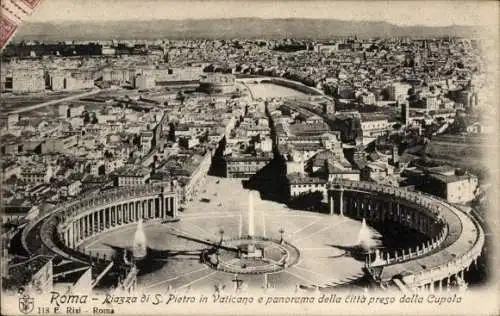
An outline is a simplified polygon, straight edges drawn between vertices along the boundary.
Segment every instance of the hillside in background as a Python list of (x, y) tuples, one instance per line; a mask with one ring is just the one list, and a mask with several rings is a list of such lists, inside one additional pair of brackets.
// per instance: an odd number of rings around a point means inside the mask
[(99, 22), (62, 22), (52, 23), (40, 22), (23, 24), (15, 38), (16, 42), (23, 40), (43, 40), (47, 41), (62, 40), (147, 39), (169, 38), (174, 39), (194, 39), (198, 38), (217, 39), (244, 38), (248, 39), (259, 38), (265, 39), (278, 38), (298, 38), (327, 39), (339, 36), (378, 37), (408, 36), (413, 37), (435, 37), (446, 36), (475, 37), (481, 30), (468, 26), (427, 27), (423, 26), (399, 26), (384, 22), (366, 22), (314, 19), (270, 19), (248, 18), (235, 18), (229, 19), (173, 20), (125, 21)]

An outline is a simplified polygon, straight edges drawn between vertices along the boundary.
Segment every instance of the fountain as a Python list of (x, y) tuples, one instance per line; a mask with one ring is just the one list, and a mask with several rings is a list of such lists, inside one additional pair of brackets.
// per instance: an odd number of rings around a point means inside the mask
[(147, 253), (146, 240), (146, 236), (144, 232), (142, 219), (139, 219), (134, 237), (132, 248), (132, 251), (134, 259), (141, 259), (145, 257)]
[(358, 239), (356, 245), (357, 245), (362, 249), (367, 252), (368, 252), (377, 245), (373, 239), (372, 233), (367, 226), (365, 218), (363, 218), (362, 223), (360, 230), (358, 234)]
[[(224, 247), (221, 247), (222, 241), (222, 232), (221, 235), (221, 241), (218, 245), (214, 245), (213, 251), (203, 251), (201, 260), (212, 268), (218, 270), (228, 273), (241, 274), (258, 274), (273, 273), (284, 270), (298, 262), (300, 254), (297, 248), (287, 242), (284, 242), (283, 237), (284, 230), (280, 228), (281, 239), (277, 240), (258, 235), (255, 230), (254, 205), (254, 191), (249, 191), (248, 200), (248, 207), (246, 214), (248, 221), (248, 229), (245, 237), (224, 240)], [(246, 212), (243, 208), (242, 212)]]

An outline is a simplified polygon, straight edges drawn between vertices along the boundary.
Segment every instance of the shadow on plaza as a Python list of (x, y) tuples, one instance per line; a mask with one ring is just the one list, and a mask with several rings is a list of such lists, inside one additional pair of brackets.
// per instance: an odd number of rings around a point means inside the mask
[(203, 240), (189, 236), (178, 234), (169, 233), (179, 238), (195, 242), (204, 245), (209, 246), (209, 248), (206, 248), (199, 251), (211, 251), (215, 252), (217, 249), (221, 249), (229, 251), (238, 251), (238, 249), (233, 247), (229, 247), (222, 244), (218, 242), (214, 242), (209, 240)]
[(350, 257), (356, 260), (357, 261), (365, 262), (365, 260), (369, 252), (364, 248), (358, 245), (348, 246), (339, 245), (333, 244), (326, 244), (326, 246), (327, 246), (338, 249), (344, 251), (344, 253), (336, 256), (328, 256), (328, 258), (332, 258), (332, 259), (336, 258), (345, 257)]
[(287, 204), (290, 209), (294, 210), (307, 211), (316, 213), (329, 214), (329, 209), (328, 204), (324, 202), (324, 193), (317, 191), (313, 191), (311, 192), (304, 192), (296, 196), (289, 198)]
[(288, 181), (286, 175), (286, 162), (282, 157), (278, 156), (271, 160), (268, 164), (247, 180), (242, 180), (243, 187), (246, 189), (255, 190), (259, 192), (262, 199), (283, 203), (287, 202), (289, 198), (288, 185)]
[(115, 263), (115, 266), (118, 267), (118, 270), (126, 266), (129, 266), (133, 260), (139, 272), (138, 273), (139, 276), (151, 273), (161, 269), (173, 261), (187, 261), (189, 260), (200, 261), (201, 254), (204, 249), (188, 250), (160, 250), (147, 247), (146, 256), (141, 259), (133, 259), (133, 254), (131, 249), (125, 247), (121, 247), (105, 244), (114, 250), (114, 254), (112, 255), (112, 259)]
[[(197, 238), (176, 233), (169, 232), (167, 233), (178, 238), (187, 240), (198, 244), (202, 247), (198, 249), (176, 250), (164, 249), (160, 250), (149, 247), (146, 248), (146, 255), (144, 258), (134, 261), (139, 271), (139, 275), (147, 274), (161, 269), (171, 261), (185, 261), (189, 260), (201, 262), (203, 253), (214, 253), (219, 249), (230, 251), (238, 251), (238, 248), (229, 247), (222, 245), (217, 241), (203, 240)], [(132, 261), (132, 249), (129, 247), (123, 247), (106, 244), (104, 244), (114, 250), (113, 251), (112, 260), (119, 266), (124, 266), (128, 264)]]
[(370, 222), (369, 225), (373, 228), (380, 233), (381, 237), (382, 245), (390, 251), (397, 249), (402, 249), (413, 248), (422, 244), (429, 239), (426, 235), (414, 229), (408, 227), (404, 227), (400, 224), (396, 222), (388, 220), (383, 221), (385, 222)]
[(212, 157), (210, 167), (208, 171), (208, 175), (212, 176), (221, 177), (225, 177), (226, 175), (226, 165), (223, 157), (223, 153), (226, 146), (226, 140), (225, 135), (221, 140)]

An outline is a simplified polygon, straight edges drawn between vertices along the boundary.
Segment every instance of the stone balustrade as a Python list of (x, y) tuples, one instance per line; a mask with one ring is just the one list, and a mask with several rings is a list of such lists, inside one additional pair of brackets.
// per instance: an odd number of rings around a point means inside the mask
[(390, 252), (377, 252), (375, 259), (372, 260), (370, 255), (365, 263), (365, 267), (368, 268), (379, 266), (392, 264), (414, 259), (426, 255), (434, 250), (436, 250), (446, 238), (448, 230), (448, 227), (445, 225), (438, 236), (427, 241), (419, 245), (414, 248), (398, 249), (394, 250), (392, 257)]
[[(332, 215), (335, 210), (334, 202), (340, 214), (344, 215), (345, 203), (349, 203), (346, 212), (354, 217), (368, 216), (371, 220), (382, 221), (388, 216), (394, 216), (394, 206), (397, 210), (396, 221), (425, 233), (431, 239), (412, 249), (399, 249), (392, 253), (375, 251), (375, 259), (372, 254), (367, 258), (366, 267), (368, 271), (377, 266), (384, 266), (384, 277), (390, 279), (391, 272), (398, 276), (402, 271), (418, 271), (403, 277), (402, 281), (411, 289), (427, 286), (432, 287), (437, 280), (441, 287), (441, 280), (447, 279), (449, 285), (451, 276), (461, 279), (459, 275), (465, 269), (480, 256), (484, 242), (484, 233), (478, 222), (443, 199), (425, 193), (373, 183), (344, 180), (338, 180), (328, 185), (328, 191)], [(440, 255), (440, 250), (447, 250), (447, 256)], [(348, 192), (355, 192), (351, 197)], [(404, 264), (412, 267), (405, 268)], [(418, 263), (414, 263), (418, 257)]]

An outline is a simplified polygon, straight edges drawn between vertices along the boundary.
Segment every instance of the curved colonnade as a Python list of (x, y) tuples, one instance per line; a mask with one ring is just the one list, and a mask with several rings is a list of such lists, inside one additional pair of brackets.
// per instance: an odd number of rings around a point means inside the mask
[(452, 205), (441, 199), (424, 193), (366, 182), (355, 182), (347, 180), (339, 180), (329, 185), (328, 194), (330, 213), (344, 215), (357, 219), (365, 218), (369, 223), (392, 221), (416, 230), (427, 236), (428, 240), (412, 249), (395, 249), (392, 253), (375, 250), (374, 257), (369, 255), (365, 266), (375, 282), (384, 288), (391, 285), (396, 285), (403, 289), (420, 289), (427, 288), (432, 290), (437, 286), (441, 290), (444, 280), (449, 287), (452, 278), (458, 283), (463, 282), (463, 272), (480, 256), (484, 243), (484, 232), (475, 219), (467, 215)]
[[(365, 266), (375, 282), (384, 288), (393, 285), (412, 290), (424, 288), (434, 289), (436, 285), (441, 288), (444, 280), (447, 286), (453, 278), (457, 281), (463, 280), (463, 272), (480, 256), (484, 243), (484, 233), (477, 221), (442, 199), (427, 194), (371, 183), (342, 180), (329, 184), (328, 195), (331, 215), (335, 213), (358, 219), (364, 218), (369, 222), (383, 222), (389, 220), (419, 231), (428, 237), (427, 241), (413, 249), (398, 249), (391, 252), (382, 253), (378, 251), (368, 259)], [(67, 259), (88, 262), (107, 261), (106, 258), (95, 258), (81, 251), (81, 244), (96, 234), (137, 222), (140, 218), (146, 221), (156, 219), (165, 220), (177, 217), (178, 203), (176, 188), (172, 185), (149, 185), (141, 187), (114, 189), (57, 206), (30, 223), (23, 232), (22, 243), (30, 254), (41, 249), (28, 243), (27, 237), (32, 230), (40, 233), (41, 241), (47, 249)]]
[(83, 262), (97, 262), (106, 258), (93, 257), (81, 251), (81, 244), (95, 235), (126, 225), (135, 223), (140, 219), (147, 221), (155, 219), (165, 220), (177, 218), (178, 206), (178, 198), (175, 185), (170, 184), (166, 185), (146, 185), (138, 187), (113, 189), (91, 196), (57, 206), (31, 223), (23, 232), (22, 242), (25, 249), (31, 253), (37, 249), (30, 247), (27, 240), (31, 230), (39, 225), (40, 239), (46, 249), (67, 259)]

